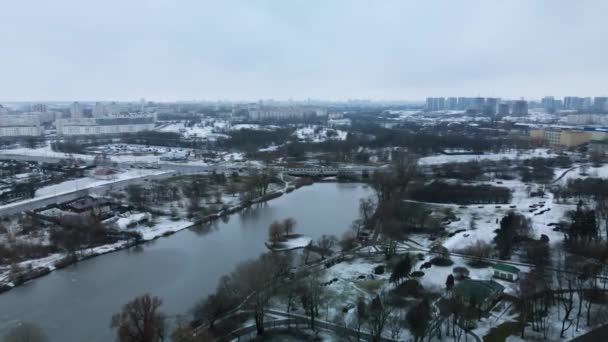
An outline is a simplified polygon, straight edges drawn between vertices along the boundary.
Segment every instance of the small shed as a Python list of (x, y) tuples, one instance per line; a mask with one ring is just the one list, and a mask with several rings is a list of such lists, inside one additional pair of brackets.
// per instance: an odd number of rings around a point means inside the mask
[(492, 266), (493, 272), (494, 277), (500, 279), (510, 281), (516, 281), (519, 279), (520, 269), (514, 266), (500, 263), (497, 263)]

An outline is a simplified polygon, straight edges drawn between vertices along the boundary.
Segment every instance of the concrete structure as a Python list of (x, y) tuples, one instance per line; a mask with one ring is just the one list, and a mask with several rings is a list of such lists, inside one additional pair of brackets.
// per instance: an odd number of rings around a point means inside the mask
[(39, 116), (35, 114), (2, 114), (0, 117), (0, 137), (8, 137), (31, 136), (38, 136), (42, 135), (42, 130)]
[(129, 115), (105, 117), (70, 119), (56, 119), (57, 134), (64, 136), (87, 135), (103, 135), (114, 134), (131, 133), (149, 130), (154, 130), (156, 119), (156, 114), (150, 115)]

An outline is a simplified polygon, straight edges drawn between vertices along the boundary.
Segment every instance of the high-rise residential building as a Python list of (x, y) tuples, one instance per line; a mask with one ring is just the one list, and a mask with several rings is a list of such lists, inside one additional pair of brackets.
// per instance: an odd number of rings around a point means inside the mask
[(39, 103), (37, 104), (32, 105), (32, 111), (35, 112), (47, 112), (48, 108), (46, 104)]
[(582, 105), (582, 100), (580, 97), (572, 96), (566, 96), (568, 97), (564, 97), (563, 104), (563, 108), (567, 110), (580, 110)]
[(426, 99), (426, 109), (430, 111), (437, 111), (444, 110), (445, 108), (445, 98), (441, 97), (430, 97)]
[(500, 103), (498, 107), (498, 116), (508, 116), (509, 114), (509, 105), (505, 103)]
[(586, 97), (582, 99), (581, 108), (581, 110), (588, 111), (592, 109), (592, 101), (591, 97)]
[(483, 108), (484, 110), (485, 103), (485, 99), (482, 97), (476, 97), (473, 99), (473, 103), (471, 108), (468, 109), (473, 109), (478, 112), (482, 112)]
[(457, 101), (458, 102), (457, 107), (457, 109), (462, 110), (467, 110), (470, 105), (470, 98), (466, 97), (459, 97)]
[(593, 103), (593, 110), (600, 112), (604, 112), (604, 111), (608, 110), (608, 97), (595, 97)]
[(485, 102), (483, 109), (483, 114), (486, 115), (492, 116), (496, 115), (498, 106), (500, 99), (498, 98), (487, 98), (486, 97)]
[(544, 109), (549, 112), (554, 112), (556, 109), (555, 100), (553, 96), (545, 96), (541, 101), (541, 105), (543, 108)]
[(524, 116), (528, 115), (528, 105), (527, 101), (523, 100), (515, 100), (517, 101), (513, 101), (512, 109), (511, 111), (511, 115), (516, 116)]
[(93, 108), (93, 109), (92, 113), (93, 117), (104, 117), (106, 114), (105, 108), (104, 104), (100, 102), (96, 102)]
[(451, 110), (457, 110), (458, 108), (458, 99), (455, 97), (448, 97), (446, 103), (446, 109)]
[(70, 108), (70, 113), (72, 118), (82, 118), (83, 114), (83, 110), (81, 105), (77, 102), (73, 102)]

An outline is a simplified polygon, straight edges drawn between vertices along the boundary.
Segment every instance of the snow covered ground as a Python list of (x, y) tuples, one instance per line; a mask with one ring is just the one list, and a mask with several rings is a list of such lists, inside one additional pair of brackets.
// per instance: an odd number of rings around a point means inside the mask
[(150, 176), (165, 174), (167, 171), (152, 170), (146, 169), (130, 169), (117, 173), (113, 179), (103, 180), (96, 179), (93, 177), (84, 177), (40, 188), (36, 190), (35, 197), (36, 198), (48, 196), (54, 196), (84, 189), (117, 182), (125, 180)]
[(541, 149), (532, 150), (526, 153), (516, 152), (518, 151), (503, 153), (493, 153), (477, 155), (473, 154), (467, 155), (441, 155), (425, 157), (419, 159), (418, 163), (423, 166), (430, 165), (435, 165), (447, 163), (460, 163), (472, 161), (491, 160), (497, 161), (505, 159), (514, 160), (521, 160), (539, 157), (548, 158), (558, 156), (547, 149)]
[(226, 135), (215, 131), (218, 129), (215, 125), (195, 124), (191, 127), (187, 127), (184, 122), (180, 122), (176, 123), (169, 124), (160, 128), (159, 131), (164, 132), (169, 132), (180, 133), (183, 137), (188, 138), (201, 138), (211, 140), (216, 140), (219, 138), (230, 138)]
[(275, 251), (284, 251), (302, 248), (306, 247), (311, 244), (312, 240), (310, 237), (304, 236), (298, 236), (294, 237), (290, 237), (285, 241), (280, 241), (276, 247), (269, 247)]
[(348, 133), (345, 131), (325, 127), (317, 126), (308, 126), (306, 127), (297, 129), (294, 134), (298, 139), (302, 141), (313, 142), (322, 142), (328, 140), (345, 140)]

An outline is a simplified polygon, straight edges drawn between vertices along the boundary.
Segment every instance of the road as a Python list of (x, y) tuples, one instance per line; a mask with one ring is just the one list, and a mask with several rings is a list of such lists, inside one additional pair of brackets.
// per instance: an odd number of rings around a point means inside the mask
[(103, 195), (108, 191), (122, 189), (130, 185), (139, 184), (143, 184), (148, 181), (167, 178), (172, 176), (172, 172), (167, 172), (162, 174), (150, 175), (127, 179), (94, 187), (71, 191), (56, 195), (52, 195), (40, 197), (8, 204), (0, 207), (0, 216), (3, 216), (17, 214), (26, 211), (42, 208), (48, 205), (70, 201), (89, 194)]

